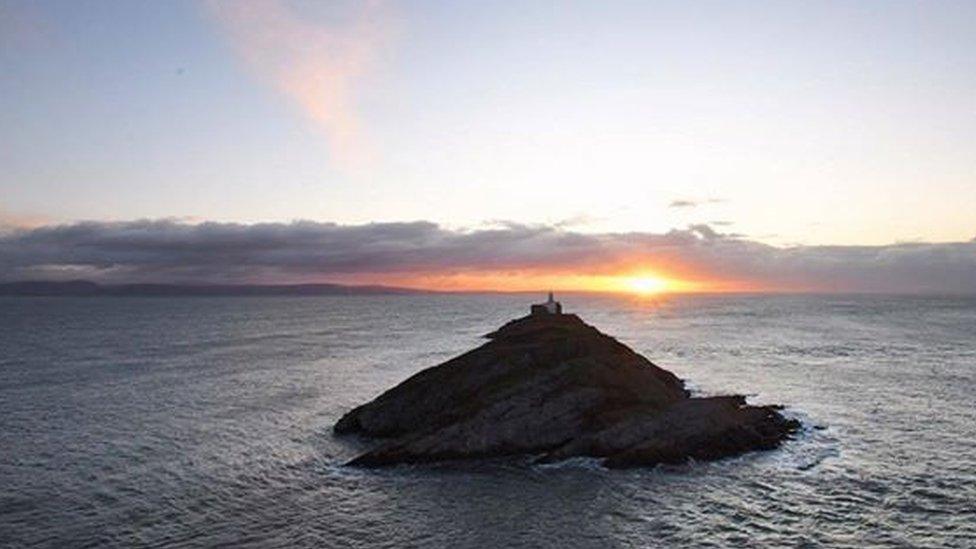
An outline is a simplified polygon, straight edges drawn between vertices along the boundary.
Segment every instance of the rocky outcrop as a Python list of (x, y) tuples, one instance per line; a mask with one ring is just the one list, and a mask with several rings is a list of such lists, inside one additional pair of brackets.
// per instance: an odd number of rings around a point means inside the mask
[(776, 448), (799, 424), (782, 416), (776, 407), (747, 405), (741, 396), (692, 398), (677, 377), (571, 314), (533, 315), (512, 321), (487, 336), (490, 342), (437, 366), (422, 371), (368, 403), (351, 410), (333, 427), (336, 434), (357, 434), (382, 439), (376, 447), (349, 462), (354, 465), (375, 466), (456, 459), (527, 455), (546, 462), (581, 456), (604, 458), (608, 467), (641, 466), (697, 460), (711, 460), (755, 450)]

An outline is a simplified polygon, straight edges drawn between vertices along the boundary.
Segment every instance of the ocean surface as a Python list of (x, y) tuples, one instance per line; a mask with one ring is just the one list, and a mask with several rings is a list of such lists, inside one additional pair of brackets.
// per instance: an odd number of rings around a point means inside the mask
[(331, 427), (341, 414), (417, 372), (482, 343), (479, 336), (526, 312), (535, 296), (517, 295), (224, 298), (0, 298), (0, 546), (5, 547), (637, 547), (676, 546), (975, 547), (976, 536), (976, 299), (860, 296), (681, 296), (650, 298), (562, 295), (563, 306), (683, 378), (698, 394), (745, 393), (755, 403), (783, 403), (807, 428), (781, 449), (711, 463), (610, 472), (589, 459), (542, 467), (504, 460), (363, 471), (342, 466), (365, 442), (333, 437)]

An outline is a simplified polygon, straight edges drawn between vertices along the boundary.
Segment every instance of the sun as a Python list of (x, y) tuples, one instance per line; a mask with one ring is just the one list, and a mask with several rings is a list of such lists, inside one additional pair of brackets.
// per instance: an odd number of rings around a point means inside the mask
[(668, 284), (666, 280), (651, 276), (636, 276), (625, 279), (624, 286), (630, 291), (640, 294), (652, 294), (662, 292), (667, 290)]

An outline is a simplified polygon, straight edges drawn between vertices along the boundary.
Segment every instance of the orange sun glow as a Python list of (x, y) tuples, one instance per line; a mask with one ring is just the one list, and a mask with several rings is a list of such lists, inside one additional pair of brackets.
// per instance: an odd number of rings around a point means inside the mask
[(676, 292), (691, 292), (712, 290), (712, 285), (698, 280), (687, 280), (642, 270), (611, 274), (587, 274), (522, 271), (510, 272), (470, 272), (441, 275), (422, 274), (393, 279), (389, 277), (366, 282), (420, 288), (451, 291), (538, 291), (548, 289), (559, 291), (605, 292), (647, 296)]
[(665, 279), (652, 276), (639, 276), (635, 277), (628, 277), (623, 280), (623, 284), (631, 291), (640, 294), (650, 294), (663, 292), (668, 290), (669, 282)]

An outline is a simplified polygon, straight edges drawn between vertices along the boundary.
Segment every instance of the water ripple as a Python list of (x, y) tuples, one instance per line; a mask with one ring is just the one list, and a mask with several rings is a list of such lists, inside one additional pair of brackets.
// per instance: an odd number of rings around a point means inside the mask
[(976, 413), (970, 403), (976, 377), (976, 302), (956, 299), (867, 297), (681, 297), (645, 303), (599, 296), (572, 296), (564, 300), (591, 321), (687, 380), (700, 393), (741, 392), (761, 403), (782, 403), (806, 428), (781, 449), (716, 462), (625, 471), (608, 471), (593, 459), (538, 466), (518, 460), (361, 470), (341, 466), (366, 443), (332, 437), (329, 426), (346, 410), (425, 367), (479, 343), (479, 336), (524, 309), (521, 296), (375, 296), (302, 299), (3, 299), (0, 308), (0, 545), (12, 547), (406, 547), (642, 547), (649, 546), (758, 547), (971, 546), (976, 532)]

